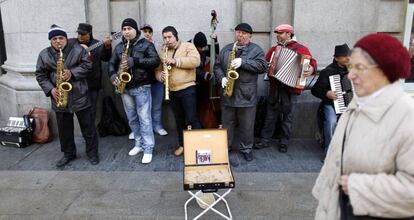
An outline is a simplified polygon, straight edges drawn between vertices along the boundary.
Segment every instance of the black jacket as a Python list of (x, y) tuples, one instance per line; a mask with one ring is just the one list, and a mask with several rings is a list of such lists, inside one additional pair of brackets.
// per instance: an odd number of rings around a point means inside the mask
[(61, 112), (76, 112), (84, 109), (90, 106), (90, 102), (88, 96), (88, 87), (86, 78), (88, 73), (92, 70), (92, 63), (89, 59), (86, 50), (78, 44), (68, 44), (63, 50), (64, 56), (64, 68), (71, 70), (72, 76), (69, 81), (72, 85), (72, 89), (69, 93), (68, 100), (68, 105), (66, 109), (57, 109), (55, 102), (51, 95), (51, 90), (56, 87), (56, 63), (58, 59), (59, 52), (52, 47), (45, 48), (39, 54), (37, 62), (35, 76), (40, 86), (46, 95), (47, 96), (51, 96), (52, 109)]
[[(200, 54), (200, 66), (196, 68), (196, 82), (199, 83), (203, 82), (205, 79), (204, 80), (205, 74), (205, 69), (207, 64), (210, 64), (210, 57), (211, 45), (208, 45), (208, 50), (204, 51)], [(215, 57), (217, 58), (219, 54), (219, 44), (217, 43), (215, 43), (215, 50), (216, 52)], [(208, 73), (211, 70), (207, 70)], [(210, 74), (212, 74), (211, 72)]]
[[(92, 71), (88, 74), (87, 80), (88, 84), (90, 90), (99, 90), (102, 86), (102, 74), (101, 61), (108, 62), (111, 56), (112, 48), (110, 48), (106, 49), (104, 45), (102, 45), (92, 50), (89, 57), (92, 61), (93, 65), (92, 67)], [(91, 47), (90, 46), (100, 42), (99, 40), (93, 39), (85, 46)], [(79, 43), (76, 37), (68, 40), (70, 44), (76, 43)]]
[[(130, 41), (130, 46), (128, 51), (129, 57), (128, 64), (130, 64), (130, 68), (129, 72), (132, 73), (132, 78), (131, 82), (127, 83), (126, 88), (135, 88), (144, 85), (151, 84), (153, 81), (154, 73), (154, 69), (160, 65), (160, 59), (156, 50), (154, 44), (143, 38), (139, 39), (135, 38), (134, 40)], [(122, 55), (126, 46), (126, 41), (123, 39), (115, 48), (112, 54), (109, 65), (109, 76), (112, 81), (114, 80), (118, 71), (119, 66)]]
[[(232, 107), (254, 107), (257, 103), (257, 83), (258, 75), (264, 73), (267, 67), (267, 63), (265, 60), (264, 52), (261, 47), (254, 43), (250, 43), (247, 45), (236, 51), (236, 58), (242, 58), (242, 65), (236, 70), (239, 74), (239, 78), (235, 82), (233, 94), (231, 97), (223, 96), (223, 90), (221, 93), (222, 97), (221, 98), (222, 105)], [(217, 82), (220, 86), (222, 78), (226, 76), (230, 52), (232, 49), (233, 43), (227, 45), (221, 50), (214, 69)]]
[(333, 75), (340, 74), (342, 83), (349, 83), (349, 81), (347, 78), (348, 71), (345, 66), (343, 68), (339, 66), (335, 60), (334, 61), (334, 62), (329, 65), (324, 69), (320, 72), (319, 77), (315, 83), (311, 90), (311, 93), (315, 96), (321, 99), (323, 104), (333, 104), (333, 100), (330, 99), (326, 97), (326, 93), (331, 90), (332, 90), (330, 84), (329, 80), (329, 76)]

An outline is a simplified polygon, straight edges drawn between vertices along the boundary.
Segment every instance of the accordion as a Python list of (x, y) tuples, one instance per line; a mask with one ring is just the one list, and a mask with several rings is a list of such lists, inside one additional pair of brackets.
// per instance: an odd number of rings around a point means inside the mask
[(337, 99), (333, 101), (336, 114), (340, 114), (344, 113), (348, 105), (351, 101), (353, 97), (352, 86), (351, 82), (344, 76), (341, 80), (341, 76), (338, 74), (334, 75), (329, 76), (329, 83), (330, 81), (331, 90), (335, 92), (337, 97)]
[(24, 147), (28, 146), (33, 143), (32, 142), (32, 126), (33, 118), (25, 117), (9, 117), (9, 119), (6, 126), (2, 127), (0, 127), (0, 142), (2, 145), (6, 145), (6, 144), (15, 146), (20, 147)]
[(272, 55), (268, 71), (268, 75), (275, 78), (287, 86), (299, 89), (304, 89), (306, 83), (306, 79), (303, 74), (305, 70), (306, 72), (310, 67), (310, 62), (311, 56), (307, 55), (302, 55), (295, 52), (295, 51), (285, 47), (280, 46), (276, 46), (275, 50)]

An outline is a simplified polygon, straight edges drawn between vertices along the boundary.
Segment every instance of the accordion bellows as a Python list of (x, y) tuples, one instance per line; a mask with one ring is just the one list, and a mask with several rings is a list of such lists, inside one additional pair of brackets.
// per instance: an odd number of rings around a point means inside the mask
[(303, 72), (309, 68), (311, 56), (307, 55), (302, 55), (295, 52), (295, 51), (285, 47), (280, 46), (276, 46), (275, 50), (272, 55), (270, 63), (268, 75), (273, 77), (288, 86), (293, 88), (304, 89), (306, 83), (306, 79), (303, 75)]

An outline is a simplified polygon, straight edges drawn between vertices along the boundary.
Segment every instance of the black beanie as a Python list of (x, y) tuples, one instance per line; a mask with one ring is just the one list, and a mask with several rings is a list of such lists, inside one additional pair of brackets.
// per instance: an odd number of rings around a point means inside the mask
[(237, 30), (246, 32), (252, 34), (253, 31), (251, 26), (249, 24), (245, 23), (242, 23), (238, 24), (235, 28), (236, 32)]
[(137, 23), (134, 19), (130, 18), (127, 18), (122, 22), (121, 29), (126, 26), (129, 26), (135, 29), (137, 33), (138, 36), (140, 33), (140, 29), (139, 31)]
[(198, 32), (194, 37), (193, 42), (196, 47), (203, 47), (207, 46), (207, 40), (205, 34), (201, 33), (203, 32)]

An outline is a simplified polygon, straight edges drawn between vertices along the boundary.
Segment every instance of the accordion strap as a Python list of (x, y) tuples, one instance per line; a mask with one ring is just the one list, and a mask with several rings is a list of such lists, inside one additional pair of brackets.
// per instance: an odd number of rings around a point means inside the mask
[[(298, 43), (296, 46), (289, 48), (290, 49), (294, 51), (295, 51), (299, 48), (304, 46)], [(288, 47), (287, 46), (287, 48), (288, 48)]]

